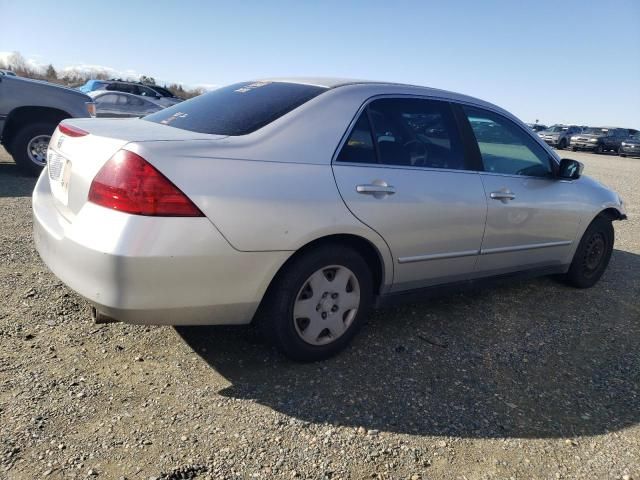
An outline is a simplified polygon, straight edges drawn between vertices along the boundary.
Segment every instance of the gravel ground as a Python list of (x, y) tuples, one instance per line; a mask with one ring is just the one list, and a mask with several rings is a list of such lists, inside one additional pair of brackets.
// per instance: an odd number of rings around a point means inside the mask
[(31, 236), (30, 194), (35, 180), (21, 176), (4, 152), (0, 155), (0, 478), (24, 479), (45, 478), (169, 479), (190, 478), (338, 478), (483, 479), (577, 478), (640, 479), (640, 194), (640, 160), (584, 154), (566, 154), (586, 162), (586, 172), (618, 190), (627, 203), (630, 221), (616, 223), (617, 244), (609, 269), (597, 287), (584, 291), (574, 290), (548, 278), (513, 283), (489, 290), (448, 296), (425, 303), (377, 311), (349, 349), (330, 361), (304, 365), (291, 363), (265, 345), (250, 328), (179, 328), (92, 324), (86, 303), (61, 284), (44, 266), (34, 249)]

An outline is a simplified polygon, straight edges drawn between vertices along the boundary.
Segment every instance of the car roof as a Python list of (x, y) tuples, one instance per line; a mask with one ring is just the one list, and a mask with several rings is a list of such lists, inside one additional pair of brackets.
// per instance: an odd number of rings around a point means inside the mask
[(407, 94), (420, 95), (443, 98), (453, 101), (460, 101), (467, 102), (482, 106), (488, 106), (504, 112), (502, 108), (489, 102), (473, 97), (467, 95), (445, 90), (430, 87), (387, 81), (366, 80), (335, 77), (276, 77), (274, 78), (266, 78), (255, 80), (253, 82), (274, 82), (293, 83), (317, 86), (329, 89), (333, 89), (341, 87), (348, 87), (359, 88), (370, 90), (376, 89), (382, 94), (386, 93), (393, 94)]
[(108, 94), (122, 95), (137, 98), (142, 99), (159, 106), (163, 106), (154, 100), (156, 99), (147, 96), (137, 95), (126, 92), (115, 90), (95, 90), (87, 93), (91, 98), (94, 98)]

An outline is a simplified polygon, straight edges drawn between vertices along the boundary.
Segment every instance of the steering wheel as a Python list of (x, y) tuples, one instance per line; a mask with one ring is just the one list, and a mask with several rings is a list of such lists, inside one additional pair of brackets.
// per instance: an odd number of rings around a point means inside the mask
[(422, 154), (416, 154), (414, 158), (414, 152), (410, 149), (407, 150), (410, 152), (412, 166), (425, 166), (427, 162), (428, 152), (426, 145), (422, 142), (416, 139), (411, 139), (403, 144), (403, 147), (407, 148), (412, 144), (416, 144), (422, 147), (423, 151)]

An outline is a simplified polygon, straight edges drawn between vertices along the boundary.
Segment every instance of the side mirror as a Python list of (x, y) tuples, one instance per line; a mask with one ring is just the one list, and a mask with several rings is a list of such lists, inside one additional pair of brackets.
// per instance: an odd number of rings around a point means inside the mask
[(582, 174), (585, 165), (578, 161), (570, 159), (564, 158), (561, 160), (558, 173), (558, 177), (562, 179), (578, 179)]

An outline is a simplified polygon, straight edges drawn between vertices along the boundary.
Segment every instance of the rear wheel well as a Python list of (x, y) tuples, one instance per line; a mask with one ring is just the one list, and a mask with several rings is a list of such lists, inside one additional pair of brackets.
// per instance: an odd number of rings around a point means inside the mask
[(362, 255), (372, 274), (373, 290), (374, 295), (380, 294), (383, 278), (383, 263), (382, 258), (378, 250), (372, 243), (360, 236), (349, 234), (337, 234), (327, 236), (311, 241), (300, 248), (292, 255), (287, 260), (280, 268), (269, 284), (261, 303), (261, 306), (269, 296), (271, 291), (278, 283), (279, 279), (294, 260), (319, 247), (332, 244), (351, 247)]
[(2, 143), (10, 149), (11, 144), (17, 133), (25, 126), (29, 124), (42, 123), (57, 125), (61, 120), (72, 117), (66, 112), (57, 108), (28, 106), (26, 107), (18, 107), (10, 112), (6, 120), (2, 134)]

